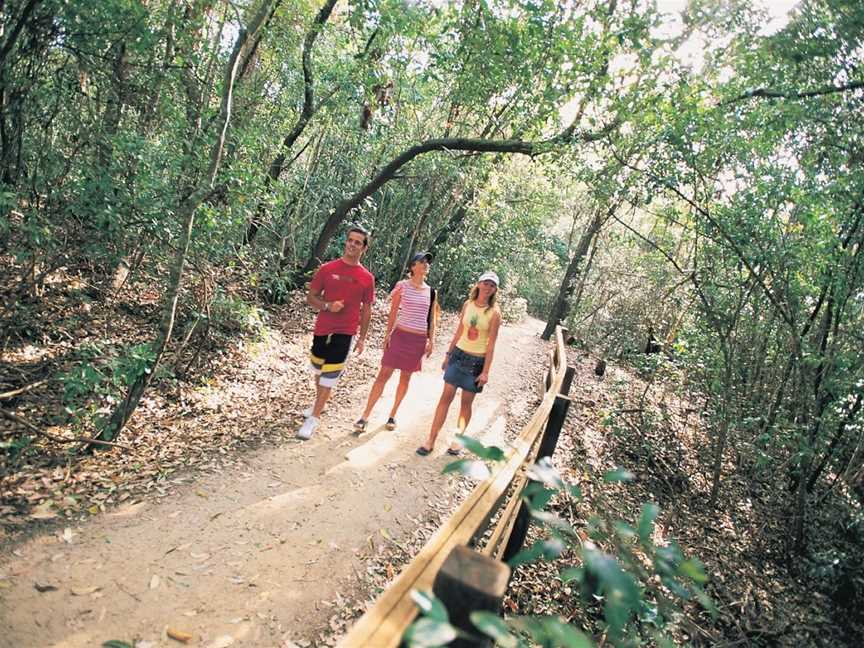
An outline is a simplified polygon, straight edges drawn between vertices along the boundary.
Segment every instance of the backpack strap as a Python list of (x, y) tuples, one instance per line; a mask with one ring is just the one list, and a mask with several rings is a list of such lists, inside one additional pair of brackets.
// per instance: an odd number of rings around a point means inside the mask
[(437, 292), (435, 288), (430, 288), (430, 302), (429, 309), (427, 315), (427, 336), (431, 331), (431, 327), (434, 307), (436, 300), (437, 296)]

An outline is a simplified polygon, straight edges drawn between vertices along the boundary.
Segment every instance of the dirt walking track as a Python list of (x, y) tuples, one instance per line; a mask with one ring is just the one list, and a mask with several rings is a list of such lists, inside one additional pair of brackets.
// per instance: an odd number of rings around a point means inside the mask
[[(147, 500), (115, 509), (82, 525), (28, 540), (0, 562), (0, 647), (90, 648), (116, 638), (146, 648), (183, 645), (166, 635), (166, 627), (191, 634), (188, 645), (222, 648), (226, 646), (307, 646), (333, 612), (323, 603), (336, 598), (365, 597), (361, 557), (374, 544), (408, 537), (432, 505), (450, 497), (449, 478), (440, 474), (446, 458), (447, 423), (433, 455), (422, 459), (413, 452), (427, 434), (441, 385), (442, 343), (414, 380), (394, 432), (383, 427), (397, 380), (394, 376), (374, 412), (369, 431), (360, 438), (350, 435), (350, 424), (362, 407), (369, 385), (337, 393), (314, 437), (308, 442), (291, 441), (245, 454), (234, 469), (219, 474), (187, 475), (176, 495), (155, 502)], [(531, 319), (502, 329), (490, 385), (478, 399), (469, 432), (500, 444), (509, 416), (527, 407), (536, 394), (525, 392), (523, 377), (546, 345), (538, 338), (542, 323)], [(451, 408), (451, 420), (458, 410), (458, 399)], [(296, 398), (309, 401), (311, 391)]]

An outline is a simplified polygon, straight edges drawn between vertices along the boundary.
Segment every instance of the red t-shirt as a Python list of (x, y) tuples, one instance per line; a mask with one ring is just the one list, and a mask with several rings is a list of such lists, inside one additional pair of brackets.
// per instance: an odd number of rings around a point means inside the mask
[(345, 305), (341, 311), (335, 312), (321, 310), (315, 320), (314, 335), (344, 334), (355, 335), (359, 329), (361, 305), (374, 303), (374, 277), (363, 265), (349, 265), (340, 258), (324, 264), (317, 271), (310, 284), (310, 289), (317, 294), (323, 292), (323, 298), (328, 302), (343, 300)]

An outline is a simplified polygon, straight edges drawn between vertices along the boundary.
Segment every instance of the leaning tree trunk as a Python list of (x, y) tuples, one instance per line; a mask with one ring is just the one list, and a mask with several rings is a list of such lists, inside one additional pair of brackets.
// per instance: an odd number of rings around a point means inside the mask
[(297, 286), (304, 284), (310, 278), (312, 273), (322, 262), (330, 240), (342, 225), (348, 215), (396, 175), (403, 166), (422, 154), (435, 151), (468, 151), (480, 153), (506, 153), (533, 156), (551, 152), (561, 146), (578, 142), (585, 143), (597, 141), (606, 137), (619, 126), (620, 122), (617, 116), (608, 124), (595, 132), (578, 132), (574, 122), (560, 133), (546, 140), (539, 141), (513, 140), (498, 140), (463, 138), (444, 138), (427, 140), (408, 149), (393, 159), (365, 185), (353, 194), (338, 203), (328, 217), (317, 239), (312, 252), (304, 267), (295, 272), (293, 276), (293, 283)]
[(582, 263), (590, 248), (592, 241), (608, 218), (613, 214), (618, 205), (615, 205), (604, 213), (598, 210), (582, 235), (559, 288), (558, 294), (554, 302), (541, 338), (545, 340), (549, 340), (558, 324), (562, 323), (569, 313), (571, 307), (570, 300), (575, 289), (581, 273)]
[(205, 178), (187, 198), (181, 200), (176, 211), (183, 225), (176, 255), (171, 266), (168, 285), (156, 339), (150, 344), (153, 357), (147, 370), (141, 373), (130, 387), (125, 397), (118, 405), (97, 438), (103, 441), (111, 441), (119, 434), (137, 407), (141, 397), (152, 379), (168, 344), (173, 328), (185, 264), (194, 224), (195, 212), (204, 200), (214, 192), (215, 179), (221, 162), (228, 128), (230, 123), (235, 80), (246, 59), (255, 49), (265, 28), (281, 0), (268, 0), (254, 17), (248, 31), (243, 29), (238, 36), (226, 69), (218, 126), (218, 135), (212, 147), (209, 167)]
[[(302, 55), (302, 66), (304, 77), (304, 103), (295, 126), (283, 140), (280, 152), (271, 162), (268, 166), (264, 188), (266, 192), (279, 177), (286, 166), (287, 155), (310, 121), (315, 111), (314, 100), (314, 83), (311, 64), (311, 53), (315, 40), (330, 16), (337, 0), (328, 0), (320, 10), (304, 40)], [(263, 215), (266, 208), (266, 200), (262, 199), (259, 203), (255, 213), (252, 217), (244, 234), (243, 245), (251, 244), (258, 232), (263, 221)]]
[(717, 502), (721, 485), (723, 460), (728, 442), (728, 436), (731, 420), (730, 406), (732, 402), (732, 373), (731, 364), (732, 360), (730, 356), (728, 341), (721, 337), (720, 341), (724, 365), (723, 391), (722, 395), (723, 399), (719, 431), (715, 439), (714, 452), (712, 463), (711, 489), (709, 497), (709, 508), (713, 508)]

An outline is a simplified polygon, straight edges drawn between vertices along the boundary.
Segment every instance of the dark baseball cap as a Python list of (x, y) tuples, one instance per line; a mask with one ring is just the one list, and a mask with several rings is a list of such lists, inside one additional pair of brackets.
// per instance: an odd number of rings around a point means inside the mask
[(433, 255), (429, 252), (418, 252), (414, 254), (411, 258), (410, 264), (412, 265), (417, 262), (425, 259), (430, 264), (433, 260)]

